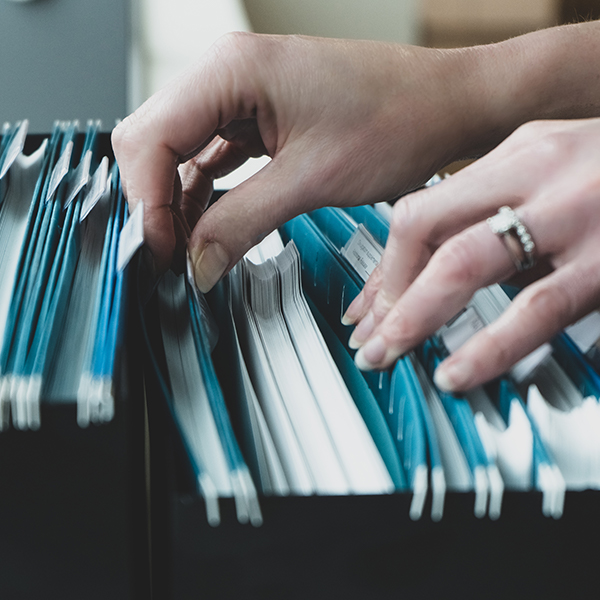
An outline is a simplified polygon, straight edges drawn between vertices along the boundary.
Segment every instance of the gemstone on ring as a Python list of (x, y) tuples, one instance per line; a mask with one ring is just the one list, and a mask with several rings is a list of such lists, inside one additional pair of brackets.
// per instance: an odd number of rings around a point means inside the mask
[(492, 232), (498, 236), (503, 242), (518, 272), (532, 268), (535, 264), (535, 244), (527, 228), (520, 220), (514, 211), (509, 206), (502, 206), (495, 215), (486, 220)]

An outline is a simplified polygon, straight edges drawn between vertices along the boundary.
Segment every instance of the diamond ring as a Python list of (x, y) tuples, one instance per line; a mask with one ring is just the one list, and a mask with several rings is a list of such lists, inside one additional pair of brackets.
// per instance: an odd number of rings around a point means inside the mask
[(520, 220), (514, 211), (509, 206), (504, 206), (499, 209), (497, 214), (487, 219), (487, 222), (492, 232), (498, 236), (503, 242), (518, 272), (530, 269), (536, 264), (535, 253), (535, 244), (527, 228)]

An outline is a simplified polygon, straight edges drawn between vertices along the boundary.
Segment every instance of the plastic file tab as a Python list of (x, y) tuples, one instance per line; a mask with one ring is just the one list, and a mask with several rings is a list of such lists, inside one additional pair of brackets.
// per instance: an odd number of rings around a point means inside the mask
[(581, 353), (586, 354), (598, 340), (600, 337), (600, 312), (594, 311), (565, 329), (565, 332), (577, 346)]
[(83, 221), (88, 215), (94, 207), (100, 200), (104, 194), (109, 183), (109, 161), (107, 157), (104, 157), (100, 163), (96, 171), (91, 179), (91, 185), (88, 181), (89, 190), (87, 190), (82, 204), (81, 214), (80, 219)]
[(386, 245), (389, 233), (389, 222), (377, 211), (370, 206), (358, 206), (354, 207), (347, 207), (342, 210), (353, 219), (357, 224), (362, 224), (374, 239), (379, 246), (383, 248)]
[(373, 271), (380, 263), (383, 252), (382, 248), (362, 225), (359, 225), (346, 245), (342, 248), (342, 254), (363, 280), (365, 283)]
[(26, 119), (16, 125), (14, 132), (10, 136), (5, 147), (0, 155), (0, 180), (3, 179), (18, 156), (22, 153), (26, 139), (29, 123)]
[(128, 221), (121, 234), (118, 250), (117, 263), (117, 270), (122, 271), (135, 253), (142, 245), (144, 241), (144, 204), (140, 200)]

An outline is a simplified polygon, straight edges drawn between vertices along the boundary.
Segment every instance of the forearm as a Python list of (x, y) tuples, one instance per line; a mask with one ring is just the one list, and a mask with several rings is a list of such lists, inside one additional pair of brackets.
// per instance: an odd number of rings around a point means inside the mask
[(457, 138), (455, 159), (480, 155), (495, 146), (523, 123), (534, 119), (579, 118), (600, 116), (600, 21), (547, 29), (520, 36), (497, 44), (447, 51), (446, 60), (457, 65), (453, 68), (462, 71), (458, 80), (462, 87), (453, 93), (457, 119), (461, 126)]

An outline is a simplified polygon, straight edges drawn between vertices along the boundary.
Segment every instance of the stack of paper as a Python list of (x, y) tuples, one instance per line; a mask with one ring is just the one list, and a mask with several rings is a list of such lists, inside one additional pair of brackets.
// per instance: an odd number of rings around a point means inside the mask
[(209, 523), (215, 525), (219, 523), (220, 517), (217, 498), (235, 496), (239, 520), (259, 525), (262, 521), (255, 488), (247, 467), (239, 449), (210, 357), (210, 350), (207, 345), (206, 327), (203, 323), (202, 312), (197, 300), (197, 290), (186, 284), (185, 277), (168, 273), (162, 280), (158, 288), (160, 321), (171, 392), (171, 408), (196, 473), (199, 490), (206, 500)]

